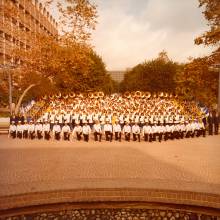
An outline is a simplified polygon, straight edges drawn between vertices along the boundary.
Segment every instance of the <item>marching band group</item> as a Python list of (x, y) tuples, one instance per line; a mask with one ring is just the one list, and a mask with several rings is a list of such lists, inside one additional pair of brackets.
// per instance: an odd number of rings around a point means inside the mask
[(158, 139), (159, 141), (171, 139), (181, 139), (185, 137), (187, 138), (197, 136), (197, 137), (201, 136), (205, 137), (206, 133), (205, 128), (203, 122), (195, 121), (188, 122), (188, 121), (179, 123), (159, 124), (161, 123), (150, 124), (146, 122), (142, 124), (135, 122), (129, 123), (127, 120), (123, 125), (119, 123), (119, 120), (115, 120), (114, 125), (107, 119), (104, 125), (100, 123), (97, 119), (94, 124), (89, 124), (87, 120), (80, 122), (81, 121), (76, 121), (73, 127), (67, 122), (61, 125), (58, 120), (52, 125), (47, 121), (42, 122), (38, 120), (35, 124), (31, 120), (28, 124), (26, 121), (22, 124), (20, 120), (16, 126), (13, 120), (9, 130), (9, 134), (12, 138), (27, 139), (43, 139), (48, 140), (52, 139), (59, 140), (73, 140), (74, 136), (79, 142), (82, 139), (88, 143), (91, 133), (93, 133), (95, 141), (101, 141), (104, 134), (106, 141), (112, 141), (114, 136), (114, 140), (119, 141), (124, 137), (125, 141), (130, 141), (132, 136), (132, 141), (139, 141), (140, 143), (142, 136), (145, 142), (146, 141), (152, 142)]
[(108, 141), (114, 140), (119, 141), (123, 140), (128, 141), (132, 140), (140, 142), (142, 140), (151, 142), (156, 141), (179, 139), (200, 136), (206, 137), (206, 122), (207, 116), (195, 103), (191, 102), (177, 100), (176, 97), (163, 98), (161, 97), (142, 97), (124, 96), (117, 94), (95, 98), (91, 97), (54, 98), (49, 101), (42, 114), (36, 121), (32, 120), (28, 121), (16, 121), (12, 119), (8, 134), (13, 138), (36, 139), (54, 140), (71, 140), (75, 139), (79, 141), (83, 139), (84, 141), (88, 142), (92, 133), (95, 141), (100, 141), (104, 139)]

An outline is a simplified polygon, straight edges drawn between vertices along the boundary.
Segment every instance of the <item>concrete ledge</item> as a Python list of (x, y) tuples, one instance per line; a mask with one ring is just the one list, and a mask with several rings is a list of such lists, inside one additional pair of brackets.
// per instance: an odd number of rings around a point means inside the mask
[(0, 210), (4, 210), (18, 208), (22, 208), (31, 206), (35, 206), (52, 204), (63, 203), (86, 202), (152, 202), (163, 203), (176, 204), (205, 207), (216, 208), (220, 209), (220, 195), (201, 193), (179, 191), (147, 189), (126, 188), (122, 189), (82, 189), (59, 191), (44, 192), (24, 194), (11, 196), (0, 197)]

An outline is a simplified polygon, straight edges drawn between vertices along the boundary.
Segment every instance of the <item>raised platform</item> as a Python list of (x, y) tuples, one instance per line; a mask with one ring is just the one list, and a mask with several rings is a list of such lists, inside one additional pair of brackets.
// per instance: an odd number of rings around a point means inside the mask
[(90, 202), (98, 203), (107, 202), (140, 202), (181, 205), (204, 208), (215, 209), (217, 213), (220, 208), (220, 136), (179, 140), (157, 143), (119, 142), (106, 142), (96, 143), (92, 141), (88, 143), (80, 142), (65, 142), (29, 140), (15, 140), (9, 139), (5, 136), (0, 136), (0, 207), (1, 213), (19, 208), (37, 207), (43, 205), (67, 204)]

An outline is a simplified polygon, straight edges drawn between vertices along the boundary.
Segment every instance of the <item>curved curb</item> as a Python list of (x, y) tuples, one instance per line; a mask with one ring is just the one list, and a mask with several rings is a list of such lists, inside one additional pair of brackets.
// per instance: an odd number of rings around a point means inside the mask
[(220, 195), (214, 194), (200, 193), (194, 192), (180, 191), (164, 190), (129, 188), (124, 188), (118, 189), (114, 188), (110, 189), (101, 188), (97, 189), (80, 189), (59, 191), (39, 192), (24, 194), (0, 197), (0, 211), (5, 210), (17, 208), (23, 208), (33, 206), (45, 205), (54, 204), (64, 203), (85, 202), (154, 202), (161, 203), (178, 204), (194, 206), (199, 206), (220, 209)]

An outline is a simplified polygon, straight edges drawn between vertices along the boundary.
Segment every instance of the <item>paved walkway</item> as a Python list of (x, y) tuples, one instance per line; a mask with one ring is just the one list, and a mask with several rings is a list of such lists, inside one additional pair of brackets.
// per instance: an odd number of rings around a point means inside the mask
[(179, 140), (157, 143), (114, 142), (110, 143), (104, 141), (100, 143), (96, 143), (92, 141), (88, 143), (82, 142), (64, 142), (29, 140), (12, 140), (3, 135), (0, 138), (0, 196), (14, 195), (35, 192), (41, 192), (59, 190), (66, 190), (82, 188), (136, 188), (153, 189), (176, 190), (211, 193), (220, 195), (220, 135), (211, 137)]

